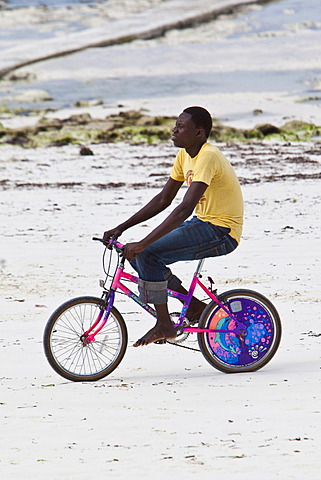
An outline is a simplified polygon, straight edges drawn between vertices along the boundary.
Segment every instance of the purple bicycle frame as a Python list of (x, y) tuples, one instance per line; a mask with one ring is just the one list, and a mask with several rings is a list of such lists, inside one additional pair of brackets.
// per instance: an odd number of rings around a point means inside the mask
[[(137, 295), (124, 285), (121, 281), (123, 279), (127, 280), (134, 284), (138, 284), (138, 277), (125, 272), (123, 265), (119, 265), (117, 269), (108, 294), (107, 307), (101, 310), (94, 324), (83, 334), (83, 338), (86, 343), (94, 341), (96, 334), (103, 328), (107, 321), (110, 313), (114, 304), (115, 292), (118, 290), (133, 300), (154, 317), (157, 317), (155, 309), (141, 301)], [(235, 321), (235, 328), (232, 330), (205, 329), (196, 327), (184, 327), (184, 331), (194, 333), (233, 333), (237, 335), (243, 331), (243, 325), (229, 309), (219, 301), (215, 294), (208, 289), (199, 279), (201, 275), (200, 273), (204, 260), (200, 260), (191, 282), (187, 295), (168, 289), (168, 296), (175, 298), (185, 303), (184, 304), (176, 326), (181, 327), (183, 323), (194, 292), (197, 286), (198, 286), (227, 313), (227, 315)]]

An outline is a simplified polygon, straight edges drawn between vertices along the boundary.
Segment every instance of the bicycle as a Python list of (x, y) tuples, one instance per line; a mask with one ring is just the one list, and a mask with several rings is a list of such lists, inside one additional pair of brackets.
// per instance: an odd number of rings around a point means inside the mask
[[(274, 356), (279, 346), (281, 337), (281, 323), (277, 310), (269, 300), (255, 291), (243, 289), (235, 289), (217, 295), (217, 290), (213, 288), (214, 281), (208, 276), (210, 284), (208, 289), (201, 281), (201, 272), (204, 261), (200, 259), (186, 295), (168, 289), (168, 295), (181, 301), (183, 305), (180, 313), (171, 314), (171, 319), (177, 331), (177, 337), (171, 340), (156, 342), (181, 345), (191, 333), (196, 333), (200, 351), (208, 362), (217, 369), (225, 373), (252, 372), (264, 367)], [(95, 381), (105, 377), (115, 370), (125, 355), (128, 342), (127, 328), (124, 318), (114, 305), (116, 292), (122, 293), (156, 318), (156, 312), (151, 306), (142, 302), (137, 295), (122, 282), (127, 281), (132, 284), (137, 284), (139, 278), (124, 271), (125, 260), (123, 254), (123, 245), (115, 239), (111, 239), (107, 242), (98, 238), (92, 238), (104, 243), (103, 266), (106, 276), (105, 280), (99, 281), (103, 291), (101, 298), (90, 296), (84, 296), (72, 299), (64, 303), (53, 312), (46, 325), (43, 340), (45, 353), (51, 367), (61, 376), (71, 381)], [(191, 325), (185, 316), (197, 285), (203, 290), (211, 301), (205, 308), (196, 326)], [(117, 261), (114, 273), (110, 274), (113, 252), (117, 252)], [(105, 255), (110, 252), (109, 265), (107, 269)]]

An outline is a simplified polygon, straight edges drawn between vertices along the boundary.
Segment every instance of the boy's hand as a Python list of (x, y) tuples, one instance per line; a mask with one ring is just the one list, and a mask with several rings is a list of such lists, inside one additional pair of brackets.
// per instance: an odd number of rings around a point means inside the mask
[(122, 233), (122, 231), (117, 227), (115, 228), (104, 232), (103, 236), (103, 240), (106, 242), (108, 242), (108, 241), (111, 237), (115, 237), (117, 239)]
[(143, 246), (142, 242), (133, 242), (125, 245), (124, 251), (124, 255), (126, 259), (130, 261), (130, 260), (135, 259), (138, 254), (145, 250), (145, 248), (147, 247)]

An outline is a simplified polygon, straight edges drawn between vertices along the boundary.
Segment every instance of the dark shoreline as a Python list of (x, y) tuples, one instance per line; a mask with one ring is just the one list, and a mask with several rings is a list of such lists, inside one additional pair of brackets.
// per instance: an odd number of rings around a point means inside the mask
[[(168, 141), (157, 144), (132, 145), (112, 143), (91, 145), (85, 148), (91, 152), (85, 156), (81, 152), (84, 147), (71, 146), (63, 148), (57, 147), (34, 149), (4, 148), (2, 166), (2, 177), (0, 181), (0, 191), (31, 191), (46, 190), (83, 192), (108, 191), (114, 192), (114, 199), (121, 199), (125, 190), (160, 189), (167, 179), (178, 149)], [(321, 143), (301, 142), (292, 142), (274, 143), (262, 141), (235, 143), (231, 142), (217, 144), (235, 168), (241, 185), (281, 183), (309, 182), (321, 179), (320, 157), (321, 151)]]
[(162, 19), (163, 15), (160, 15), (160, 20), (155, 26), (151, 27), (145, 24), (143, 13), (136, 16), (142, 15), (143, 21), (130, 33), (118, 33), (122, 31), (121, 25), (117, 34), (110, 35), (108, 32), (101, 39), (88, 40), (72, 43), (71, 46), (57, 47), (53, 51), (49, 50), (47, 53), (28, 56), (12, 63), (10, 62), (0, 68), (0, 80), (4, 78), (9, 74), (23, 67), (51, 59), (62, 57), (93, 48), (99, 48), (106, 47), (128, 43), (138, 40), (147, 40), (161, 37), (167, 32), (174, 29), (184, 29), (208, 22), (222, 15), (229, 15), (234, 13), (243, 7), (256, 4), (261, 5), (272, 3), (275, 0), (226, 0), (226, 3), (213, 6), (208, 5), (206, 10), (198, 13), (186, 11), (182, 13), (179, 19), (172, 20), (171, 17), (166, 15), (166, 8), (164, 12), (165, 20)]

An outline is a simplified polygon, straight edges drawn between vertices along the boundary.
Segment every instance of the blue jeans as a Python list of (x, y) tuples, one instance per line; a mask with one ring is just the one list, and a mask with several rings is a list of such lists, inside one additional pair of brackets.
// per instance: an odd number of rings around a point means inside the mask
[(195, 215), (191, 220), (187, 221), (152, 244), (139, 254), (136, 259), (132, 260), (131, 264), (138, 274), (139, 278), (138, 287), (141, 300), (146, 303), (161, 304), (167, 303), (167, 288), (173, 289), (178, 288), (181, 282), (171, 271), (167, 266), (178, 261), (182, 261), (199, 260), (205, 258), (225, 255), (231, 252), (236, 248), (238, 244), (236, 240), (229, 236), (230, 229), (213, 225), (213, 224), (199, 220)]

